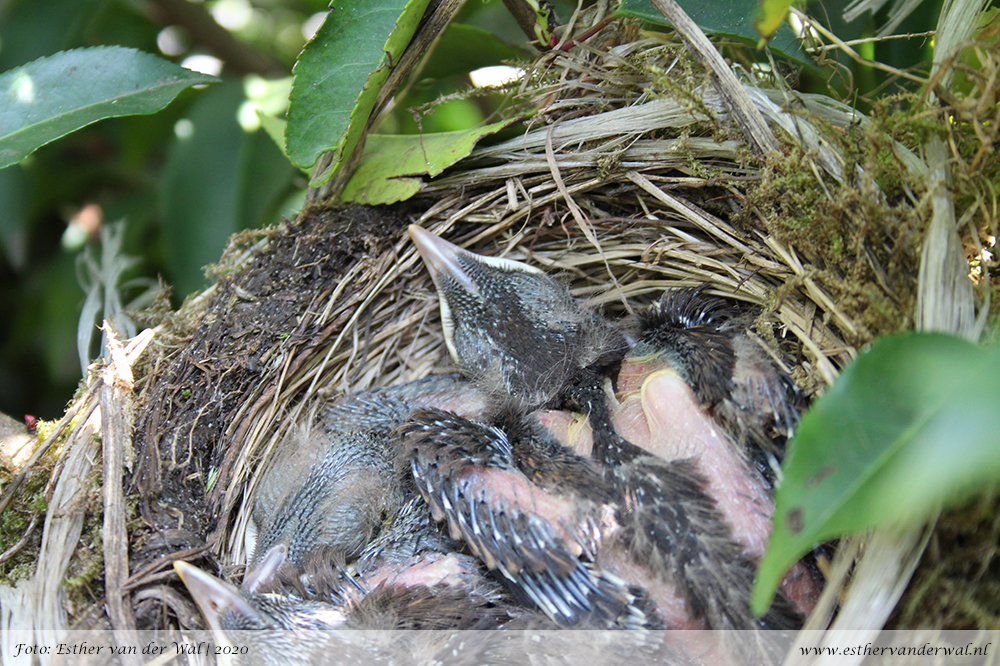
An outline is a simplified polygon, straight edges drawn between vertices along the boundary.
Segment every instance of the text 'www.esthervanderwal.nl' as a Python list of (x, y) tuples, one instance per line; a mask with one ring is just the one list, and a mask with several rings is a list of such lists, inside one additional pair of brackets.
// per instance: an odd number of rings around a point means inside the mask
[(853, 646), (798, 646), (800, 656), (885, 657), (911, 657), (915, 656), (926, 657), (985, 657), (990, 656), (991, 642), (979, 645), (973, 642), (958, 646), (949, 646), (935, 645), (929, 642), (919, 645), (901, 645), (897, 646), (869, 644)]

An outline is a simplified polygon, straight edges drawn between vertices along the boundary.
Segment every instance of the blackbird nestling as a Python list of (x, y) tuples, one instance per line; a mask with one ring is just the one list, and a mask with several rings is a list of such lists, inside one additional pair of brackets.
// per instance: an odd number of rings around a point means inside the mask
[(422, 406), (438, 406), (475, 416), (485, 408), (483, 396), (457, 376), (445, 376), (348, 395), (322, 407), (310, 426), (295, 432), (283, 442), (275, 462), (265, 471), (255, 496), (246, 540), (250, 563), (243, 585), (251, 592), (267, 582), (282, 566), (299, 570), (315, 549), (338, 553), (344, 561), (356, 558), (377, 535), (382, 526), (391, 522), (411, 491), (407, 464), (391, 436), (394, 428), (404, 422), (412, 409)]
[[(559, 597), (569, 607), (606, 596), (594, 593), (592, 582), (617, 577), (631, 594), (635, 583), (647, 588), (669, 625), (683, 625), (685, 612), (690, 621), (721, 629), (795, 628), (802, 618), (786, 597), (780, 596), (769, 613), (759, 620), (749, 613), (749, 597), (756, 565), (770, 530), (771, 488), (761, 469), (749, 463), (753, 452), (775, 460), (797, 417), (795, 386), (745, 334), (745, 319), (722, 301), (686, 291), (670, 292), (639, 318), (639, 341), (619, 370), (620, 405), (603, 387), (627, 337), (573, 301), (565, 287), (530, 268), (479, 258), (414, 227), (410, 230), (438, 286), (450, 352), (469, 376), (503, 378), (503, 387), (530, 385), (533, 400), (523, 400), (511, 418), (509, 401), (489, 427), (420, 411), (406, 428), (418, 487), (435, 509), (491, 568), (517, 567), (503, 574), (525, 592), (551, 616), (577, 617), (558, 608)], [(574, 492), (543, 490), (544, 478), (571, 478), (581, 468), (549, 462), (541, 472), (520, 462), (546, 458), (541, 452), (520, 460), (508, 454), (516, 441), (507, 425), (537, 404), (568, 408), (586, 414), (592, 429), (592, 456), (610, 493), (614, 513), (560, 514), (544, 531), (532, 512), (509, 498), (550, 506), (560, 501), (579, 502)], [(811, 589), (808, 583), (799, 608), (808, 610)]]
[(528, 421), (503, 431), (441, 410), (420, 409), (397, 431), (413, 454), (412, 472), (417, 486), (437, 519), (446, 520), (453, 538), (462, 539), (490, 570), (497, 571), (514, 591), (537, 606), (559, 626), (581, 628), (657, 628), (661, 625), (643, 591), (601, 569), (597, 561), (609, 532), (615, 531), (613, 497), (596, 467), (552, 442), (528, 441), (535, 426)]
[(479, 387), (501, 402), (515, 401), (520, 408), (529, 409), (540, 406), (556, 398), (563, 387), (584, 369), (602, 369), (619, 361), (629, 345), (621, 331), (574, 299), (565, 286), (531, 266), (508, 259), (480, 256), (458, 247), (415, 225), (410, 225), (410, 234), (438, 290), (446, 342), (452, 357), (465, 374)]
[(739, 444), (769, 478), (783, 455), (785, 441), (792, 435), (800, 413), (806, 406), (804, 398), (791, 379), (749, 333), (753, 314), (745, 309), (738, 309), (723, 299), (708, 296), (701, 288), (666, 291), (653, 305), (637, 314), (632, 323), (637, 339), (619, 378), (619, 391), (627, 393), (640, 389), (633, 376), (646, 377), (658, 370), (669, 370), (676, 373), (692, 390), (700, 406), (720, 422), (734, 441)]

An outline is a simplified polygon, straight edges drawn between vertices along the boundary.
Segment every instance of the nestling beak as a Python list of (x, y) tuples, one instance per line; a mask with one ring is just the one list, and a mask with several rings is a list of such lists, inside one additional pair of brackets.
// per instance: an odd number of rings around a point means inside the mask
[(236, 587), (217, 578), (186, 562), (175, 561), (174, 568), (181, 580), (185, 584), (209, 625), (218, 638), (223, 637), (222, 617), (229, 611), (245, 617), (263, 621), (260, 615), (247, 601)]
[(505, 258), (481, 256), (458, 247), (416, 226), (410, 226), (410, 234), (434, 281), (439, 297), (445, 339), (452, 358), (474, 384), (504, 402), (512, 399), (531, 409), (551, 401), (584, 369), (600, 370), (614, 365), (625, 353), (629, 344), (621, 331), (574, 298), (567, 287), (534, 267)]
[(478, 297), (479, 290), (476, 284), (459, 262), (458, 257), (472, 254), (416, 225), (410, 225), (408, 229), (410, 236), (422, 258), (436, 285), (440, 288), (439, 282), (445, 274), (449, 276), (468, 292)]

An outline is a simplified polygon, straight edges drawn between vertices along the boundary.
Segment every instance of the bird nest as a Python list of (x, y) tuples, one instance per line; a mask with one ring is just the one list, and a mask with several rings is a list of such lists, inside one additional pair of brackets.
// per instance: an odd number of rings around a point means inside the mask
[[(612, 320), (641, 307), (670, 287), (705, 285), (709, 292), (758, 307), (755, 331), (809, 397), (819, 395), (863, 346), (879, 335), (925, 326), (938, 303), (973, 298), (966, 275), (980, 232), (993, 232), (988, 192), (954, 139), (932, 149), (913, 118), (923, 112), (939, 120), (956, 111), (924, 105), (902, 118), (882, 109), (871, 119), (828, 97), (795, 94), (771, 78), (755, 78), (743, 67), (740, 89), (772, 129), (778, 150), (762, 158), (703, 69), (674, 35), (643, 33), (634, 22), (612, 22), (587, 43), (541, 55), (515, 94), (534, 111), (524, 131), (507, 141), (478, 148), (403, 204), (376, 207), (331, 204), (318, 192), (295, 219), (271, 229), (236, 235), (212, 272), (216, 283), (174, 312), (154, 312), (155, 329), (126, 344), (112, 341), (109, 361), (98, 366), (36, 458), (58, 455), (49, 487), (45, 529), (33, 575), (5, 594), (6, 604), (43, 627), (79, 626), (198, 626), (198, 615), (169, 565), (176, 559), (199, 561), (208, 569), (238, 576), (245, 562), (242, 536), (256, 479), (288, 429), (321, 400), (362, 389), (453, 371), (445, 346), (434, 288), (404, 230), (414, 222), (476, 253), (513, 258), (555, 274)], [(826, 627), (839, 599), (843, 610), (880, 604), (880, 627), (916, 563), (925, 534), (918, 530), (907, 535), (847, 542), (829, 572), (832, 582), (810, 626)], [(963, 220), (964, 241), (942, 257), (923, 250), (950, 161), (962, 175), (953, 197), (980, 201)], [(894, 562), (882, 579), (840, 597), (851, 570), (856, 582), (867, 575), (857, 556), (878, 551)], [(957, 313), (955, 328), (968, 325), (969, 313)], [(957, 237), (951, 194), (951, 236)], [(955, 270), (953, 252), (966, 253)]]

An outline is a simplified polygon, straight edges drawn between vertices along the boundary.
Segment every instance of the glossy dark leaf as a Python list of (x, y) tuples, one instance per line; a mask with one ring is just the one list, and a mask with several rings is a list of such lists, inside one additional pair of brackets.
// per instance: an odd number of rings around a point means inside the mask
[(995, 426), (996, 414), (1000, 413), (1000, 353), (947, 335), (912, 333), (880, 340), (854, 362), (803, 418), (784, 463), (784, 479), (777, 494), (773, 536), (758, 573), (753, 600), (754, 612), (765, 611), (785, 570), (816, 544), (839, 536), (890, 523), (904, 524), (924, 520), (940, 505), (959, 500), (1000, 478), (1000, 433)]
[(36, 60), (0, 75), (0, 168), (19, 162), (43, 145), (99, 120), (112, 117), (153, 113), (168, 105), (180, 91), (192, 85), (217, 81), (215, 77), (194, 72), (143, 52), (120, 47), (98, 47), (67, 51)]

